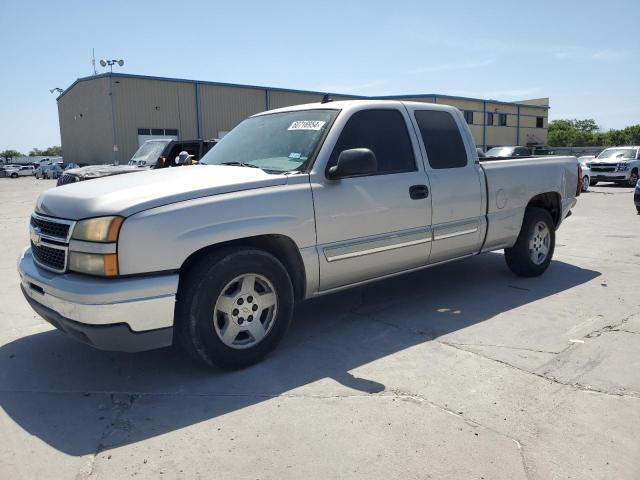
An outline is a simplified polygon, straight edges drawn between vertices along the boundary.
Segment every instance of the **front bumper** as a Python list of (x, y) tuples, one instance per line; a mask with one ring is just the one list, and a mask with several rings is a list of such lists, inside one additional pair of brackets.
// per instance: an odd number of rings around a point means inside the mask
[(628, 180), (630, 176), (631, 172), (630, 170), (625, 171), (603, 172), (594, 171), (592, 169), (590, 178), (594, 180), (609, 181), (621, 181)]
[(18, 267), (21, 279), (21, 289), (26, 299), (35, 311), (58, 329), (83, 342), (104, 350), (134, 352), (169, 346), (172, 342), (175, 300), (178, 283), (178, 274), (169, 274), (127, 278), (107, 279), (71, 273), (63, 274), (52, 273), (37, 266), (34, 261), (30, 249), (26, 249), (20, 257)]

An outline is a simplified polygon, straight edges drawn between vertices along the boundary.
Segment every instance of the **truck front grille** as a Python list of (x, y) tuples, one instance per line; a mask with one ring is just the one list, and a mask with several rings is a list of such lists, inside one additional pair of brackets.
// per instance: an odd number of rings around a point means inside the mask
[(53, 219), (50, 220), (40, 216), (32, 215), (30, 223), (35, 228), (39, 229), (39, 233), (45, 236), (54, 237), (62, 241), (66, 241), (68, 237), (71, 224), (70, 222), (61, 223)]
[(58, 178), (57, 182), (57, 186), (66, 185), (66, 184), (73, 183), (79, 180), (75, 175), (67, 174), (65, 173)]
[(616, 165), (606, 164), (598, 164), (592, 163), (590, 169), (591, 167), (591, 171), (596, 172), (614, 172), (616, 168)]
[(55, 247), (43, 244), (35, 245), (32, 240), (31, 247), (34, 257), (38, 263), (47, 268), (60, 272), (64, 272), (66, 267), (66, 256), (67, 252), (65, 247)]

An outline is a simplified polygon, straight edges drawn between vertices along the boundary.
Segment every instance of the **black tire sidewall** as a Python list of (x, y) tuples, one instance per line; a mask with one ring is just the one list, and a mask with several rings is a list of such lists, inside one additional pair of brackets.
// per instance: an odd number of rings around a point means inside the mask
[[(507, 258), (507, 262), (512, 271), (518, 275), (531, 277), (540, 275), (547, 269), (552, 259), (555, 248), (555, 229), (553, 220), (549, 212), (540, 208), (528, 208), (525, 212), (521, 231), (514, 247), (505, 251)], [(544, 222), (549, 230), (550, 234), (550, 240), (549, 251), (544, 261), (540, 264), (535, 264), (531, 259), (529, 252), (529, 241), (536, 225), (540, 221)]]
[[(200, 359), (211, 365), (227, 368), (241, 368), (255, 363), (275, 348), (286, 332), (290, 324), (293, 312), (294, 296), (290, 278), (284, 266), (274, 257), (266, 252), (258, 250), (241, 250), (216, 258), (211, 259), (206, 267), (193, 272), (198, 278), (192, 278), (194, 291), (189, 302), (186, 321), (187, 340), (191, 342)], [(226, 346), (216, 333), (213, 322), (214, 306), (222, 290), (232, 279), (247, 273), (255, 273), (266, 277), (274, 286), (278, 299), (278, 309), (273, 326), (265, 338), (255, 346), (244, 349), (236, 349)]]

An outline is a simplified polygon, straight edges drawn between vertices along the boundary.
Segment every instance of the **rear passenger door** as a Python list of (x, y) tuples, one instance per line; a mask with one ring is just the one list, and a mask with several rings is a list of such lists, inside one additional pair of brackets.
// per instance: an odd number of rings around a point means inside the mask
[(430, 179), (431, 189), (433, 241), (429, 263), (435, 263), (475, 253), (479, 250), (485, 230), (484, 178), (474, 151), (475, 145), (460, 113), (451, 109), (423, 109), (414, 106), (408, 108), (416, 130), (419, 134), (426, 170)]

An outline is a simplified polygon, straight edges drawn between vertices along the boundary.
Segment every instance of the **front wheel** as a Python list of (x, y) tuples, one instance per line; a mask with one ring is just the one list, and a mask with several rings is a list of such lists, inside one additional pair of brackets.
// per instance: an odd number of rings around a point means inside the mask
[(587, 193), (590, 182), (589, 178), (586, 174), (583, 178), (582, 187), (582, 191)]
[(257, 362), (274, 349), (282, 338), (290, 325), (294, 306), (293, 287), (287, 270), (275, 257), (265, 251), (249, 248), (235, 249), (211, 253), (205, 257), (181, 278), (176, 313), (177, 334), (180, 343), (191, 356), (208, 365), (230, 369), (246, 367)]
[(532, 277), (541, 275), (548, 267), (552, 258), (555, 246), (555, 225), (549, 212), (540, 208), (526, 208), (522, 227), (514, 247), (505, 249), (505, 258), (508, 266), (512, 272), (519, 276)]
[(11, 178), (17, 178), (18, 176), (18, 174), (17, 173), (13, 173), (12, 175), (11, 173)]
[(628, 186), (633, 187), (635, 187), (638, 181), (639, 176), (638, 175), (638, 171), (637, 169), (633, 169), (628, 180)]

